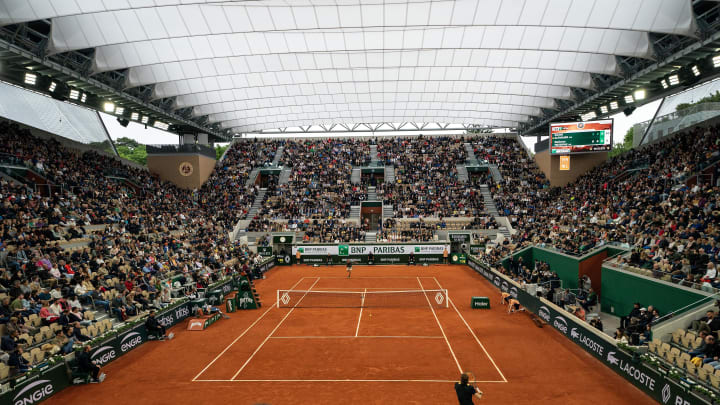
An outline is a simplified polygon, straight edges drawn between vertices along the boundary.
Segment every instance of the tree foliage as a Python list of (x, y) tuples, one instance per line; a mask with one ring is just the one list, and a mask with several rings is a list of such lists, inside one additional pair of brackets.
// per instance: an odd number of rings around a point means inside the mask
[(676, 111), (681, 111), (689, 108), (696, 105), (704, 103), (715, 102), (720, 102), (720, 91), (716, 91), (715, 93), (705, 97), (696, 102), (686, 103), (681, 103), (676, 106)]
[(620, 155), (632, 149), (633, 145), (634, 131), (634, 127), (631, 127), (626, 133), (622, 144), (618, 144), (614, 145), (612, 150), (608, 153), (610, 158)]
[(226, 144), (228, 145), (220, 146), (222, 145), (217, 145), (215, 146), (216, 156), (216, 160), (219, 160), (227, 149), (229, 148), (230, 144)]
[(145, 145), (140, 144), (131, 138), (123, 137), (117, 139), (115, 142), (115, 146), (121, 158), (127, 159), (142, 165), (146, 165), (147, 161), (147, 154)]

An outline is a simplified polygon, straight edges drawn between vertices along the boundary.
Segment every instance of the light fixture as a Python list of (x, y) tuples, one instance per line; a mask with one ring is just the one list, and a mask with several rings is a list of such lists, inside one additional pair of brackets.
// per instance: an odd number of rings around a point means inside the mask
[(669, 76), (668, 79), (669, 84), (672, 86), (678, 85), (680, 83), (679, 76), (676, 74)]
[(663, 88), (663, 89), (667, 89), (669, 86), (666, 80), (664, 79), (662, 79), (661, 82), (660, 82)]
[(610, 108), (611, 110), (615, 110), (619, 108), (619, 105), (617, 101), (612, 101), (610, 104)]
[(37, 75), (32, 73), (25, 73), (24, 82), (26, 84), (31, 85), (35, 85), (37, 82)]
[(603, 105), (604, 106), (600, 106), (600, 110), (602, 114), (607, 114), (608, 112), (608, 107)]
[(713, 66), (716, 68), (720, 67), (720, 55), (719, 55), (712, 57)]
[(581, 118), (583, 121), (587, 121), (593, 119), (597, 117), (597, 115), (594, 110), (589, 112), (581, 116)]
[(81, 93), (77, 90), (74, 89), (70, 91), (69, 96), (70, 99), (76, 100), (79, 98), (80, 94)]
[(80, 100), (81, 102), (85, 103), (87, 99), (87, 93), (82, 93)]
[(54, 92), (57, 87), (57, 83), (53, 81), (50, 85), (47, 91)]
[(118, 107), (120, 106), (116, 107), (115, 112), (116, 115), (123, 115), (124, 111), (124, 107)]
[(697, 65), (693, 65), (695, 66), (692, 66), (691, 70), (694, 76), (700, 76), (700, 72), (701, 73)]
[(146, 124), (148, 123), (149, 119), (149, 117), (147, 116), (143, 116), (141, 120), (141, 123)]
[(115, 107), (114, 103), (110, 102), (105, 102), (103, 108), (106, 113), (111, 113), (115, 111)]
[(642, 100), (646, 98), (646, 91), (643, 89), (639, 89), (634, 92), (634, 96), (635, 100)]
[(634, 99), (632, 95), (626, 95), (624, 98), (625, 103), (628, 104), (633, 103), (634, 101)]
[(154, 126), (159, 129), (163, 130), (167, 130), (168, 128), (168, 124), (160, 121), (155, 121)]
[(135, 112), (134, 112), (132, 113), (131, 114), (131, 120), (137, 121), (139, 118), (139, 113)]

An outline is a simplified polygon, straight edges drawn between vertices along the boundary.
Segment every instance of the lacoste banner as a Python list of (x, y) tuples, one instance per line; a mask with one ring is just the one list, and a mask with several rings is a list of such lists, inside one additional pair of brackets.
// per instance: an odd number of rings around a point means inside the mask
[(602, 362), (608, 367), (663, 404), (693, 405), (707, 403), (692, 393), (686, 392), (682, 387), (673, 381), (665, 378), (662, 374), (633, 358), (632, 354), (619, 349), (609, 337), (602, 335), (590, 326), (546, 300), (534, 297), (526, 292), (504, 275), (497, 272), (480, 262), (474, 257), (470, 257), (468, 264), (474, 270), (490, 281), (500, 290), (512, 294), (529, 311), (536, 314), (547, 323)]
[(27, 376), (16, 379), (14, 388), (0, 396), (0, 403), (4, 404), (21, 405), (33, 405), (41, 402), (70, 385), (65, 363), (60, 363), (31, 376)]

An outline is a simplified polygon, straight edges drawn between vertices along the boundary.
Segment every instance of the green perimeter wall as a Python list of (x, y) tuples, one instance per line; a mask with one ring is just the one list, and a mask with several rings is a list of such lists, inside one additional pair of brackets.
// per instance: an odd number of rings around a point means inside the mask
[(603, 265), (602, 270), (602, 285), (601, 308), (603, 312), (624, 316), (630, 312), (635, 302), (639, 302), (644, 307), (652, 305), (659, 310), (660, 314), (664, 315), (696, 302), (710, 294), (684, 287), (668, 282), (659, 280)]

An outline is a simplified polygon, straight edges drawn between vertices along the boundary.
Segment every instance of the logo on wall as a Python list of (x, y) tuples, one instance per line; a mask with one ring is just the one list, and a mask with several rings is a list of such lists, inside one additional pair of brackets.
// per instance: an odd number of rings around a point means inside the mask
[(283, 236), (281, 236), (279, 240), (281, 242), (279, 243), (284, 243), (286, 242), (286, 238)]
[(179, 171), (181, 175), (186, 177), (192, 175), (193, 171), (194, 173), (194, 168), (192, 164), (191, 163), (186, 161), (187, 162), (182, 162), (179, 166)]

